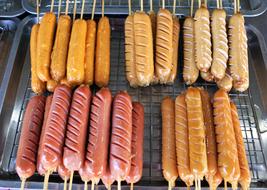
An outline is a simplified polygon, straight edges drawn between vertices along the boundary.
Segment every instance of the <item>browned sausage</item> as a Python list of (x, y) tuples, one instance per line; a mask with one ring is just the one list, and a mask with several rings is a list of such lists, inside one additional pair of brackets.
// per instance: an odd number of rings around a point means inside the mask
[(65, 181), (66, 179), (66, 181), (70, 178), (71, 172), (64, 166), (63, 161), (61, 161), (57, 169), (59, 176)]
[(209, 184), (210, 190), (216, 190), (219, 185), (221, 184), (222, 180), (221, 174), (220, 173), (218, 169), (217, 172), (213, 177), (211, 180), (211, 178), (207, 179), (207, 180)]
[(101, 178), (102, 181), (107, 189), (109, 190), (111, 189), (111, 185), (113, 184), (115, 180), (112, 174), (111, 175), (109, 164), (108, 164), (104, 172), (102, 177)]
[(46, 84), (48, 92), (49, 91), (50, 92), (54, 92), (54, 91), (58, 84), (55, 80), (51, 79), (49, 80), (48, 80)]

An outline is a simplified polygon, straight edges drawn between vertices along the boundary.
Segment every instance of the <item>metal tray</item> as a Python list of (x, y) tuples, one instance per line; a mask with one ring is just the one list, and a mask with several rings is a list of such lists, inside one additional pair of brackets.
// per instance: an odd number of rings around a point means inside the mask
[[(145, 189), (147, 188), (160, 189), (167, 186), (167, 182), (162, 178), (161, 163), (161, 124), (160, 105), (161, 101), (164, 96), (170, 96), (174, 98), (187, 88), (182, 79), (182, 64), (179, 64), (178, 75), (174, 85), (165, 86), (159, 85), (142, 88), (132, 89), (128, 84), (125, 77), (124, 44), (124, 18), (111, 18), (110, 21), (112, 29), (111, 46), (111, 75), (109, 87), (114, 95), (118, 90), (127, 90), (134, 100), (142, 102), (145, 108), (144, 164), (143, 177), (136, 185), (137, 189)], [(36, 22), (36, 18), (31, 16), (24, 19), (20, 25), (16, 37), (18, 45), (16, 47), (17, 54), (14, 54), (14, 66), (12, 74), (9, 81), (9, 87), (7, 91), (8, 96), (5, 100), (5, 105), (2, 113), (0, 117), (1, 128), (0, 139), (4, 137), (5, 141), (3, 145), (0, 149), (2, 174), (0, 176), (3, 181), (0, 181), (0, 187), (19, 187), (18, 177), (15, 173), (15, 164), (16, 156), (20, 134), (21, 123), (26, 105), (30, 97), (34, 95), (30, 87), (29, 39), (31, 26)], [(266, 125), (262, 124), (263, 120), (260, 115), (262, 110), (255, 102), (264, 103), (261, 91), (254, 86), (260, 85), (262, 89), (266, 88), (267, 84), (262, 84), (255, 80), (259, 73), (258, 68), (266, 73), (265, 63), (262, 54), (265, 50), (262, 39), (258, 37), (259, 31), (248, 24), (247, 29), (248, 33), (249, 55), (251, 87), (249, 91), (242, 93), (230, 92), (231, 99), (237, 104), (240, 117), (242, 130), (252, 177), (252, 187), (261, 187), (261, 185), (267, 187), (267, 167), (266, 163), (267, 149), (267, 137), (263, 138), (264, 131), (267, 130)], [(27, 183), (27, 187), (33, 189), (42, 188), (43, 177), (36, 174)], [(53, 174), (50, 179), (50, 189), (62, 189), (62, 181), (57, 174)], [(200, 79), (195, 86), (202, 86), (210, 92), (214, 92), (217, 88), (214, 84), (204, 82)], [(83, 183), (75, 172), (73, 189), (83, 189)], [(178, 180), (176, 185), (180, 187), (185, 187), (184, 183)], [(202, 182), (202, 187), (208, 187), (207, 182)], [(99, 184), (97, 188), (104, 189), (103, 185)], [(179, 56), (179, 63), (182, 63), (182, 56)], [(124, 182), (123, 189), (129, 188)], [(96, 91), (97, 87), (93, 86), (91, 90)], [(182, 50), (180, 44), (180, 52)]]
[(24, 13), (25, 12), (22, 6), (22, 5), (21, 1), (17, 0), (0, 0), (0, 17), (16, 17)]
[[(266, 6), (264, 0), (240, 0), (242, 13), (246, 16), (256, 16), (264, 12)], [(128, 14), (128, 0), (105, 0), (105, 14), (125, 15)], [(190, 0), (177, 0), (176, 9), (176, 13), (179, 15), (188, 15), (190, 7)], [(32, 14), (36, 14), (36, 0), (22, 0), (22, 5), (24, 9)], [(228, 14), (233, 14), (233, 0), (223, 0), (223, 7), (227, 10)], [(41, 5), (40, 12), (43, 13), (50, 11), (50, 6), (51, 0), (42, 0)], [(92, 8), (92, 4), (93, 0), (85, 1), (85, 14), (91, 14)], [(132, 0), (132, 11), (141, 9), (139, 5), (140, 0)], [(161, 7), (161, 0), (153, 0), (153, 6), (155, 11)], [(173, 4), (173, 0), (165, 0), (166, 8), (172, 11)], [(101, 14), (101, 1), (96, 1), (96, 14)], [(208, 7), (212, 9), (216, 7), (216, 1), (208, 0)], [(81, 13), (81, 4), (82, 0), (77, 0), (77, 13)], [(72, 14), (73, 12), (74, 1), (72, 0), (69, 4), (69, 13)], [(144, 0), (144, 10), (147, 11), (149, 10), (149, 0)], [(64, 12), (65, 10), (66, 1), (62, 0), (62, 6), (61, 11)], [(54, 11), (57, 11), (58, 5), (58, 0), (55, 0)], [(195, 1), (194, 7), (197, 8), (197, 1)]]

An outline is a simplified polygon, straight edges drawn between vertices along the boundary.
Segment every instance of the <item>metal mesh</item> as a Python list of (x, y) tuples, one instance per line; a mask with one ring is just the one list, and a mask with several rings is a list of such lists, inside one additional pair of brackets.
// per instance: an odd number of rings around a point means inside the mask
[[(125, 76), (124, 47), (123, 19), (111, 19), (112, 32), (111, 43), (111, 72), (109, 88), (112, 90), (113, 95), (120, 90), (127, 90), (132, 97), (134, 101), (139, 101), (144, 105), (145, 111), (144, 153), (144, 159), (143, 178), (139, 184), (154, 184), (158, 181), (161, 185), (166, 183), (162, 176), (161, 165), (161, 123), (160, 104), (164, 96), (170, 96), (174, 98), (187, 88), (187, 87), (182, 80), (182, 64), (179, 64), (178, 73), (179, 73), (178, 78), (173, 85), (166, 86), (160, 85), (152, 86), (144, 88), (138, 88), (134, 89), (129, 86)], [(231, 92), (230, 96), (237, 106), (240, 118), (242, 132), (245, 144), (249, 164), (251, 171), (252, 181), (256, 182), (261, 179), (260, 177), (262, 173), (266, 172), (266, 164), (264, 158), (263, 151), (257, 128), (256, 116), (254, 112), (253, 104), (251, 100), (250, 91), (243, 93), (237, 93)], [(26, 105), (30, 97), (34, 95), (31, 90), (30, 85), (30, 79), (28, 76), (28, 87), (24, 97), (21, 97), (24, 99), (20, 114), (20, 118), (18, 124), (17, 133), (12, 152), (12, 157), (10, 160), (9, 168), (11, 172), (15, 172), (15, 159), (19, 140), (21, 123)], [(214, 92), (217, 88), (216, 85), (199, 80), (194, 86), (202, 86), (210, 92)], [(76, 183), (81, 183), (78, 176), (76, 173), (74, 181)], [(97, 87), (93, 86), (91, 90), (96, 91)], [(179, 59), (179, 63), (181, 63), (182, 58), (180, 55)], [(55, 173), (54, 177), (58, 175)]]

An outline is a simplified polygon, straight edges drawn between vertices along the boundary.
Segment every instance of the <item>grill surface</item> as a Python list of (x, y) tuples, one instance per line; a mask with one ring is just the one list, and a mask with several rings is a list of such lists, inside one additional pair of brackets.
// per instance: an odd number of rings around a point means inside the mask
[[(120, 90), (127, 90), (132, 97), (134, 101), (141, 101), (145, 108), (144, 158), (144, 162), (143, 179), (137, 184), (142, 185), (168, 185), (162, 177), (161, 166), (161, 122), (160, 105), (161, 101), (164, 96), (170, 96), (174, 98), (188, 87), (182, 82), (182, 56), (179, 57), (178, 79), (176, 80), (174, 85), (166, 86), (157, 85), (144, 88), (138, 88), (134, 89), (129, 86), (125, 76), (124, 53), (124, 46), (123, 19), (111, 19), (112, 32), (111, 41), (111, 72), (109, 88), (112, 90), (113, 95)], [(242, 131), (246, 149), (248, 161), (251, 170), (252, 182), (259, 182), (266, 174), (266, 165), (258, 129), (257, 117), (255, 113), (250, 91), (243, 93), (230, 92), (230, 96), (237, 106), (240, 118)], [(15, 171), (15, 162), (19, 139), (20, 135), (21, 125), (25, 108), (30, 97), (34, 95), (30, 89), (29, 53), (27, 53), (25, 61), (27, 72), (25, 79), (27, 82), (27, 89), (21, 98), (23, 99), (23, 103), (19, 109), (19, 122), (17, 123), (16, 136), (13, 143), (12, 150), (12, 155), (9, 161), (9, 172), (14, 173)], [(215, 84), (208, 83), (199, 79), (195, 86), (203, 87), (213, 94), (217, 89)], [(54, 173), (51, 180), (52, 181), (58, 182), (59, 177)], [(75, 183), (82, 183), (78, 175), (76, 174), (74, 179)], [(36, 174), (33, 180), (42, 181)], [(94, 85), (91, 89), (94, 91), (99, 90)], [(179, 186), (184, 185), (179, 181)], [(180, 44), (180, 52), (182, 52), (181, 46)]]

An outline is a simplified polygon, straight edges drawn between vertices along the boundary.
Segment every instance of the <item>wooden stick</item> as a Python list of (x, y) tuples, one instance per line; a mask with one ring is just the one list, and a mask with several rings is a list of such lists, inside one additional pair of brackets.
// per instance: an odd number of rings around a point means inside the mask
[(61, 11), (61, 4), (62, 0), (59, 0), (58, 9), (58, 18), (59, 18)]
[(165, 0), (162, 0), (162, 8), (165, 9)]
[(153, 9), (153, 0), (150, 0), (150, 10), (152, 13)]
[(240, 12), (240, 0), (237, 0), (237, 12)]
[(135, 189), (133, 187), (133, 183), (131, 183), (130, 186), (130, 190), (131, 190)]
[(228, 181), (224, 180), (224, 190), (227, 190), (227, 182)]
[(198, 186), (196, 178), (195, 179), (195, 189), (198, 190)]
[(85, 0), (82, 0), (82, 5), (81, 12), (80, 19), (83, 19), (84, 9)]
[(234, 12), (236, 15), (236, 9), (237, 11), (236, 5), (237, 7), (236, 3), (237, 5), (236, 0), (234, 0)]
[(187, 190), (190, 190), (190, 186), (187, 185)]
[(65, 175), (64, 180), (64, 190), (67, 190), (67, 177)]
[(102, 0), (102, 17), (104, 17), (104, 8), (105, 4), (104, 6), (104, 0)]
[(173, 15), (177, 14), (176, 13), (176, 0), (173, 0)]
[(71, 171), (70, 179), (69, 186), (69, 190), (72, 190), (73, 177), (74, 171)]
[(220, 8), (220, 4), (219, 0), (217, 0), (216, 5), (218, 10)]
[(21, 180), (21, 185), (20, 190), (24, 190), (26, 179), (27, 178), (25, 178)]
[(108, 185), (108, 190), (111, 190), (111, 185)]
[(95, 181), (93, 180), (92, 179), (91, 190), (94, 190)]
[(36, 0), (36, 5), (37, 19), (37, 23), (39, 23), (39, 11), (40, 13), (39, 8), (39, 0)]
[(92, 12), (91, 16), (91, 20), (95, 19), (94, 18), (95, 10), (96, 0), (94, 0), (93, 3)]
[(193, 12), (194, 0), (191, 0), (190, 14), (191, 17), (193, 17)]
[(121, 190), (121, 181), (119, 179), (118, 184), (118, 190)]
[(222, 0), (219, 0), (221, 10), (222, 8), (223, 10), (223, 4)]
[(204, 0), (204, 3), (207, 8), (207, 0)]
[(68, 15), (69, 1), (70, 0), (66, 0), (66, 6), (65, 11), (65, 15)]
[(131, 15), (131, 0), (128, 0), (128, 5), (129, 15)]
[(198, 178), (199, 190), (201, 190), (201, 180), (199, 179)]
[(45, 173), (44, 184), (43, 189), (46, 190), (48, 190), (48, 184), (49, 180), (50, 170), (49, 170)]
[(88, 189), (87, 185), (87, 181), (84, 181), (84, 190), (87, 190)]
[(50, 12), (53, 12), (54, 4), (54, 0), (52, 0), (51, 3)]
[(73, 22), (75, 19), (77, 6), (76, 2), (77, 4), (77, 0), (74, 0), (74, 4), (73, 17)]
[(201, 6), (201, 0), (198, 0), (199, 9)]
[(172, 189), (170, 180), (168, 183), (168, 190), (171, 190)]
[(140, 0), (140, 8), (141, 6), (140, 11), (143, 12), (143, 0)]

